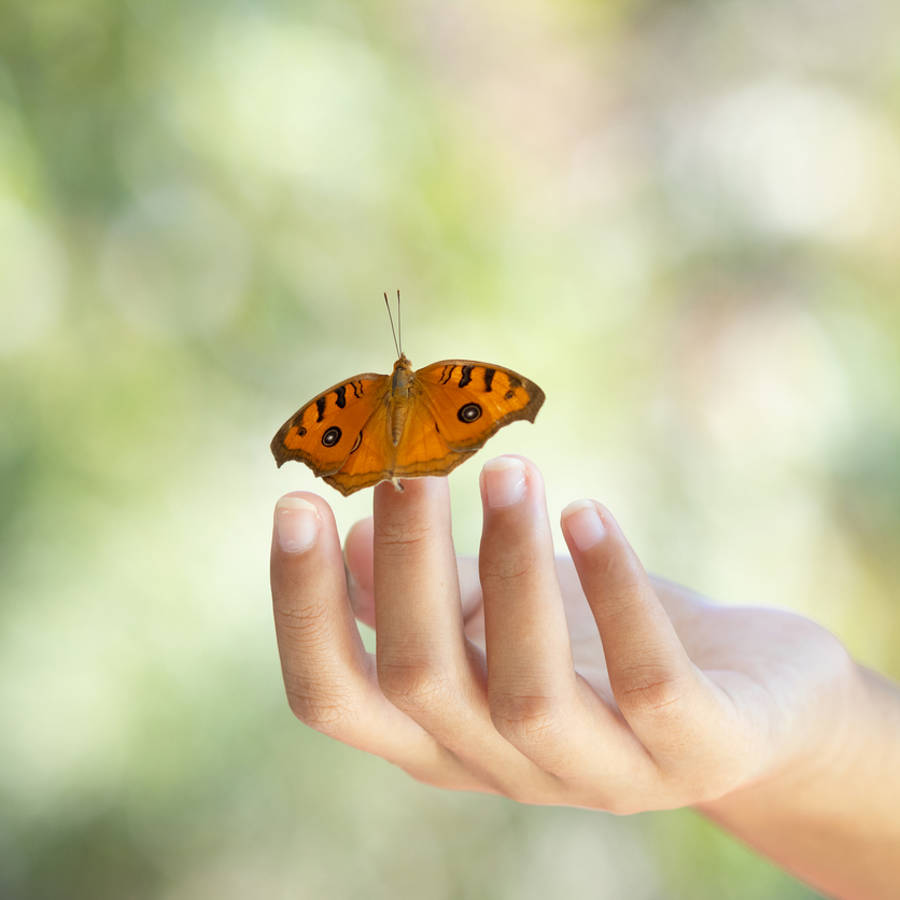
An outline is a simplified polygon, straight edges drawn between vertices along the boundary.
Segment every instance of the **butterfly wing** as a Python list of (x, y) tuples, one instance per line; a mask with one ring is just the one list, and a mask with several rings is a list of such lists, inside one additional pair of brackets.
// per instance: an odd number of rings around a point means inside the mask
[(390, 388), (390, 376), (368, 373), (359, 375), (335, 385), (320, 394), (299, 410), (281, 427), (271, 442), (271, 449), (279, 468), (285, 461), (293, 459), (304, 462), (319, 476), (326, 476), (338, 471), (354, 450), (359, 448), (359, 438), (365, 425), (379, 410), (383, 410)]
[(479, 449), (499, 428), (522, 418), (533, 422), (545, 399), (544, 393), (538, 385), (512, 370), (482, 362), (462, 360), (445, 360), (415, 371), (416, 384), (421, 386), (424, 398), (441, 436), (452, 452), (469, 454)]
[(323, 475), (323, 479), (346, 496), (358, 490), (375, 484), (389, 476), (384, 473), (390, 468), (394, 449), (388, 437), (388, 404), (381, 401), (371, 416), (361, 426), (351, 446), (351, 451), (336, 471)]
[[(533, 421), (545, 398), (540, 387), (512, 370), (473, 361), (455, 360), (441, 361), (412, 373), (404, 356), (402, 369), (411, 377), (408, 396), (405, 390), (392, 394), (392, 376), (365, 373), (340, 383), (315, 397), (284, 424), (270, 445), (279, 467), (289, 458), (301, 461), (345, 495), (387, 479), (447, 474), (480, 448), (499, 428), (520, 418)], [(392, 437), (396, 409), (402, 410), (403, 430), (395, 447)]]

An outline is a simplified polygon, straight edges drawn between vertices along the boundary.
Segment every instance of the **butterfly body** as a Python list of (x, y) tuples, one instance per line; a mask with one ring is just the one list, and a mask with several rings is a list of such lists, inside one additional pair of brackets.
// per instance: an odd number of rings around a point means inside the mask
[(415, 371), (407, 357), (401, 353), (390, 375), (362, 374), (335, 385), (311, 400), (281, 427), (270, 445), (278, 466), (291, 459), (304, 462), (318, 475), (345, 495), (384, 480), (431, 475), (445, 475), (477, 451), (496, 430), (517, 419), (533, 421), (545, 398), (539, 386), (509, 369), (475, 361), (445, 360)]
[(415, 376), (410, 363), (404, 354), (395, 363), (391, 379), (391, 388), (385, 400), (390, 410), (389, 419), (390, 423), (391, 441), (395, 448), (399, 445), (406, 423), (411, 405), (416, 395), (415, 386)]

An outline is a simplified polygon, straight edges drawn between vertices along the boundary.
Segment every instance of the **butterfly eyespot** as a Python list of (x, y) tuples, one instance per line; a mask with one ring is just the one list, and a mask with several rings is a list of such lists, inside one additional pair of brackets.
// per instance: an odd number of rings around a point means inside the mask
[(457, 416), (460, 421), (464, 423), (471, 423), (480, 418), (482, 414), (482, 407), (476, 403), (469, 403), (462, 406), (458, 411)]
[(331, 447), (337, 444), (342, 435), (341, 429), (336, 426), (332, 426), (326, 430), (322, 436), (321, 441), (322, 445), (326, 447)]
[(307, 430), (304, 426), (299, 426), (297, 430), (297, 434), (301, 437), (306, 435), (307, 434)]
[(504, 399), (508, 400), (512, 399), (515, 395), (514, 391), (512, 390), (507, 390), (504, 396)]

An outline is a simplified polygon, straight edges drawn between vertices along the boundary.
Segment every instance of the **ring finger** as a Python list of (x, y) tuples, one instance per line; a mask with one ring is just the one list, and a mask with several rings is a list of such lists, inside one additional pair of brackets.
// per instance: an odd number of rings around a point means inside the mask
[(550, 777), (505, 740), (494, 728), (487, 703), (485, 663), (482, 653), (465, 639), (456, 564), (451, 534), (447, 479), (421, 478), (405, 481), (403, 492), (384, 482), (374, 490), (374, 557), (376, 652), (379, 682), (385, 695), (466, 764), (470, 770), (509, 795), (520, 795), (524, 784), (537, 785)]
[[(558, 581), (542, 480), (535, 466), (518, 457), (503, 456), (486, 463), (482, 476), (485, 524), (481, 546), (480, 565), (485, 612), (490, 707), (495, 726), (529, 758), (571, 784), (586, 782), (609, 792), (624, 774), (632, 779), (645, 761), (641, 746), (610, 707), (575, 673), (567, 622)], [(600, 795), (596, 803), (604, 805)]]

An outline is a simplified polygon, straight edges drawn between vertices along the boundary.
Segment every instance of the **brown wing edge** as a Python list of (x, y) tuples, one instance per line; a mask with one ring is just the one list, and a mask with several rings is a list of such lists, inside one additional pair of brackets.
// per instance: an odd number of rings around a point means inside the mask
[[(339, 381), (326, 390), (322, 391), (294, 413), (280, 428), (270, 443), (270, 448), (279, 469), (286, 461), (293, 460), (301, 461), (310, 466), (310, 456), (302, 451), (290, 450), (284, 447), (284, 439), (287, 433), (298, 418), (321, 397), (326, 396), (349, 382), (359, 379), (372, 379), (389, 377), (379, 373), (362, 373)], [(341, 462), (342, 467), (346, 460)]]

